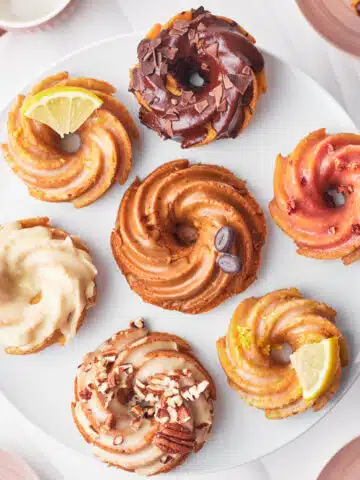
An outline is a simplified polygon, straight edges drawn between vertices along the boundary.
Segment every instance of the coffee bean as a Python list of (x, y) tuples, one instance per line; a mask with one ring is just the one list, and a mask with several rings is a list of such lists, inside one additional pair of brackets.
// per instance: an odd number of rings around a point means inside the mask
[(226, 273), (232, 274), (239, 273), (241, 270), (241, 261), (239, 257), (226, 253), (219, 255), (216, 262), (219, 267)]
[(214, 240), (216, 250), (220, 252), (228, 252), (231, 248), (235, 240), (235, 232), (232, 227), (228, 226), (223, 226), (225, 227), (220, 228), (215, 237), (215, 242)]

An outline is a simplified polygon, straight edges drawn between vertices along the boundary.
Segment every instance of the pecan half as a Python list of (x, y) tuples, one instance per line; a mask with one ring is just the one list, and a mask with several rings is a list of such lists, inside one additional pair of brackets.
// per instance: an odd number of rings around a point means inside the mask
[(154, 438), (153, 443), (161, 450), (165, 453), (176, 454), (185, 454), (190, 452), (194, 450), (195, 446), (195, 436), (193, 432), (186, 428), (178, 424), (169, 424), (160, 428), (160, 429), (156, 434)]

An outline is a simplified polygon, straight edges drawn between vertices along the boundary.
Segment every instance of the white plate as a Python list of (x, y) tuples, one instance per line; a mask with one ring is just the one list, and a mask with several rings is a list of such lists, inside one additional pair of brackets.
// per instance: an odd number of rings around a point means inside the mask
[[(25, 186), (8, 168), (4, 162), (0, 162), (0, 187), (1, 223), (21, 218), (39, 215), (49, 215), (55, 224), (79, 235), (88, 242), (99, 270), (99, 297), (97, 306), (91, 310), (87, 321), (76, 338), (66, 348), (52, 347), (39, 354), (22, 358), (2, 355), (0, 363), (0, 386), (9, 400), (34, 423), (58, 440), (80, 452), (91, 453), (73, 423), (70, 411), (75, 371), (83, 355), (120, 329), (126, 328), (128, 321), (138, 316), (145, 316), (154, 330), (172, 332), (184, 337), (192, 343), (201, 359), (213, 375), (219, 389), (213, 438), (198, 455), (193, 455), (181, 468), (183, 472), (207, 472), (237, 466), (269, 453), (291, 441), (314, 425), (332, 407), (332, 402), (318, 414), (311, 412), (284, 421), (267, 421), (261, 411), (246, 406), (228, 386), (217, 359), (215, 340), (225, 333), (233, 310), (244, 297), (262, 294), (281, 287), (297, 286), (306, 294), (331, 304), (339, 313), (338, 324), (348, 335), (353, 359), (360, 350), (360, 323), (358, 319), (359, 304), (356, 289), (360, 263), (345, 268), (340, 261), (323, 262), (296, 256), (294, 244), (276, 227), (267, 214), (269, 233), (259, 280), (243, 294), (231, 299), (210, 313), (194, 316), (167, 311), (144, 303), (129, 287), (115, 264), (110, 250), (109, 239), (121, 197), (136, 175), (143, 177), (164, 162), (184, 156), (193, 161), (221, 164), (248, 181), (248, 186), (265, 210), (272, 196), (274, 162), (277, 152), (288, 153), (303, 136), (315, 128), (326, 127), (332, 132), (355, 130), (354, 124), (341, 107), (312, 80), (269, 54), (265, 54), (269, 92), (260, 100), (254, 121), (238, 139), (217, 142), (202, 148), (183, 151), (176, 142), (160, 140), (152, 131), (141, 128), (143, 143), (141, 153), (136, 155), (131, 177), (125, 187), (114, 186), (109, 193), (93, 205), (82, 210), (76, 210), (69, 204), (42, 203), (28, 196)], [(73, 75), (93, 76), (110, 81), (118, 88), (118, 95), (136, 116), (138, 107), (132, 95), (128, 93), (128, 68), (134, 63), (139, 34), (114, 38), (67, 56), (45, 74), (67, 70)], [(342, 384), (343, 393), (358, 375), (359, 366), (353, 363), (346, 370)], [(0, 139), (6, 139), (5, 111), (1, 123)]]

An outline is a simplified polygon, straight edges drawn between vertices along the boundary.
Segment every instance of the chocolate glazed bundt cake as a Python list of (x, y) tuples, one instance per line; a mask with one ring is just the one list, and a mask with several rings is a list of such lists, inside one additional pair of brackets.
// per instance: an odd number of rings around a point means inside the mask
[(183, 148), (203, 145), (220, 138), (235, 138), (246, 126), (254, 113), (259, 95), (265, 91), (264, 58), (255, 46), (255, 39), (234, 21), (214, 15), (200, 7), (177, 15), (165, 25), (156, 24), (146, 38), (141, 41), (138, 47), (138, 64), (131, 70), (130, 89), (136, 96), (141, 106), (139, 115), (142, 123), (164, 138), (171, 138), (181, 143)]

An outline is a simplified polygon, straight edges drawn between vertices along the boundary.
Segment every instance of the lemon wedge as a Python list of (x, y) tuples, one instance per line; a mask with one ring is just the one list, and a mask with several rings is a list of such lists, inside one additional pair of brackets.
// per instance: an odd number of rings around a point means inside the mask
[(79, 87), (61, 86), (63, 87), (55, 87), (44, 90), (32, 96), (28, 96), (23, 103), (21, 110), (25, 116), (47, 125), (58, 133), (62, 138), (66, 134), (75, 132), (90, 116), (90, 115), (103, 104), (102, 100), (90, 91)]
[(291, 355), (290, 359), (292, 366), (295, 370), (303, 391), (303, 398), (306, 400), (314, 400), (326, 392), (332, 383), (336, 372), (339, 360), (339, 348), (338, 341), (336, 337), (323, 340), (318, 343), (308, 344), (304, 345)]

